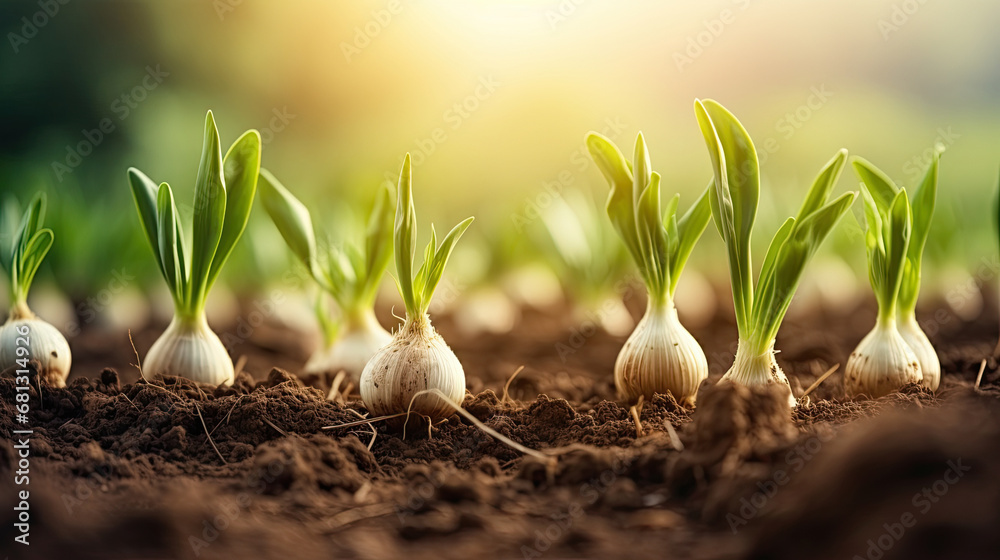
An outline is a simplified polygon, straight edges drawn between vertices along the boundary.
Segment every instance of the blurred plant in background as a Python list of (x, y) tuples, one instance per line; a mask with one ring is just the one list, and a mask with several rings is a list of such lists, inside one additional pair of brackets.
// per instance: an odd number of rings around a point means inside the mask
[[(420, 155), (420, 173), (427, 185), (415, 195), (428, 220), (444, 224), (475, 213), (484, 225), (467, 243), (482, 253), (478, 269), (457, 263), (436, 299), (442, 306), (458, 295), (499, 310), (506, 305), (489, 284), (500, 278), (508, 298), (531, 298), (513, 279), (534, 275), (547, 286), (537, 246), (514, 239), (506, 212), (538, 197), (555, 176), (563, 190), (583, 189), (598, 177), (580, 150), (581, 135), (608, 120), (642, 124), (653, 151), (671, 154), (671, 186), (686, 199), (695, 196), (710, 173), (701, 154), (699, 132), (688, 111), (691, 99), (710, 95), (731, 105), (760, 144), (763, 191), (758, 221), (772, 233), (813, 172), (817, 157), (841, 146), (883, 163), (886, 173), (902, 184), (926, 167), (926, 150), (943, 141), (952, 163), (941, 174), (942, 194), (926, 257), (925, 292), (965, 319), (979, 314), (983, 299), (974, 286), (992, 285), (998, 266), (982, 279), (983, 255), (993, 255), (986, 200), (994, 185), (1000, 123), (1000, 69), (991, 58), (1000, 48), (993, 24), (1000, 16), (1000, 4), (976, 2), (928, 3), (902, 27), (887, 35), (880, 31), (896, 5), (892, 0), (804, 3), (787, 0), (749, 4), (695, 58), (684, 51), (720, 7), (711, 3), (625, 3), (593, 0), (553, 25), (554, 2), (485, 0), (405, 2), (389, 18), (373, 19), (379, 3), (241, 2), (221, 12), (210, 2), (67, 3), (41, 29), (26, 28), (39, 3), (27, 0), (0, 3), (6, 42), (0, 50), (0, 113), (5, 134), (0, 140), (0, 188), (24, 199), (37, 189), (48, 191), (56, 236), (72, 244), (57, 244), (38, 276), (35, 300), (63, 291), (68, 299), (52, 306), (62, 321), (91, 325), (121, 324), (117, 309), (141, 294), (163, 294), (150, 274), (134, 274), (138, 242), (126, 219), (132, 212), (119, 170), (131, 165), (189, 182), (196, 176), (197, 149), (187, 135), (207, 107), (216, 107), (235, 130), (258, 128), (266, 148), (264, 165), (283, 171), (285, 183), (309, 186), (300, 195), (326, 210), (360, 200), (388, 174), (394, 175), (406, 150)], [(278, 241), (256, 213), (219, 286), (208, 304), (231, 316), (235, 296), (282, 284), (288, 261), (275, 254)], [(827, 293), (822, 279), (864, 275), (865, 263), (851, 240), (858, 218), (846, 218), (819, 255), (799, 297)], [(725, 276), (720, 240), (710, 234), (693, 257), (683, 282)], [(118, 285), (125, 274), (136, 276), (133, 286), (98, 307), (88, 299)], [(494, 324), (466, 318), (474, 330), (501, 331), (518, 318), (498, 310)], [(848, 302), (848, 295), (827, 295), (830, 306)], [(682, 282), (677, 300), (683, 320), (685, 287)], [(88, 319), (96, 307), (110, 317)], [(677, 55), (692, 59), (678, 68)], [(487, 93), (484, 82), (501, 84)]]

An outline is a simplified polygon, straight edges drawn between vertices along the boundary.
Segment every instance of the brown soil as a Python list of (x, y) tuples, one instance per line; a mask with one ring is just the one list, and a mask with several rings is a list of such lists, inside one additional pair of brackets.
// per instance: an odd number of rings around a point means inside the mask
[[(503, 337), (462, 337), (445, 318), (436, 324), (465, 366), (470, 391), (464, 408), (495, 430), (521, 444), (559, 456), (554, 466), (514, 451), (456, 415), (433, 429), (401, 435), (382, 425), (323, 430), (325, 426), (355, 421), (366, 411), (359, 401), (341, 405), (325, 400), (325, 379), (299, 378), (273, 365), (292, 370), (306, 358), (293, 333), (260, 329), (246, 342), (247, 365), (232, 387), (216, 389), (175, 378), (156, 385), (138, 382), (128, 339), (84, 334), (74, 341), (74, 376), (65, 390), (43, 386), (31, 390), (30, 547), (13, 544), (16, 511), (6, 505), (0, 513), (3, 554), (13, 558), (520, 558), (993, 558), (1000, 549), (1000, 375), (990, 363), (978, 388), (973, 388), (981, 359), (993, 350), (996, 319), (967, 324), (952, 317), (931, 338), (941, 353), (944, 378), (936, 395), (915, 386), (879, 400), (845, 400), (840, 372), (828, 378), (790, 418), (783, 410), (781, 394), (705, 384), (695, 413), (660, 395), (644, 405), (640, 418), (646, 433), (639, 438), (628, 409), (615, 401), (611, 370), (622, 340), (529, 311), (517, 332)], [(862, 310), (843, 316), (820, 314), (809, 324), (785, 323), (778, 358), (797, 394), (846, 356), (871, 325), (872, 312)], [(707, 350), (714, 382), (731, 362), (736, 336), (732, 323), (722, 319), (693, 333)], [(14, 504), (15, 441), (0, 440), (0, 489), (3, 504)], [(0, 429), (13, 431), (14, 382), (9, 373), (0, 376)], [(159, 333), (155, 328), (135, 336), (142, 353)], [(522, 364), (507, 401), (501, 400), (504, 382)]]

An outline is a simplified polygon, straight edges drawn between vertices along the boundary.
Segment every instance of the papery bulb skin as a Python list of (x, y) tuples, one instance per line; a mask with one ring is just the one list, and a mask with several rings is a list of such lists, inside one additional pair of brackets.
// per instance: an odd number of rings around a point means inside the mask
[(899, 334), (914, 353), (920, 365), (922, 376), (922, 385), (934, 391), (939, 388), (941, 376), (941, 368), (939, 358), (935, 349), (914, 317), (899, 319), (898, 326)]
[(679, 321), (676, 308), (672, 305), (658, 305), (649, 304), (644, 315), (624, 345), (616, 360), (614, 371), (614, 379), (619, 398), (633, 404), (642, 395), (648, 403), (655, 393), (671, 393), (679, 404), (694, 406), (698, 387), (708, 374), (708, 364), (703, 350), (696, 340)]
[(738, 345), (734, 363), (721, 379), (719, 383), (730, 382), (747, 386), (767, 385), (772, 383), (784, 385), (788, 390), (788, 402), (790, 407), (795, 407), (797, 402), (791, 391), (787, 378), (776, 361), (774, 353), (774, 340), (770, 342), (767, 350), (760, 354), (750, 349), (751, 345), (741, 340)]
[[(304, 373), (319, 374), (327, 373), (335, 375), (341, 371), (345, 371), (348, 380), (357, 387), (361, 374), (368, 362), (378, 351), (392, 340), (392, 335), (379, 324), (373, 313), (369, 312), (356, 321), (348, 322), (344, 330), (331, 346), (317, 350), (310, 358), (304, 368)], [(340, 388), (347, 386), (345, 381)]]
[(923, 383), (923, 375), (917, 356), (900, 334), (894, 321), (880, 321), (861, 341), (848, 360), (844, 377), (845, 390), (848, 395), (857, 395), (864, 394), (875, 399), (896, 391), (908, 383)]
[[(18, 359), (37, 360), (41, 366), (40, 374), (43, 380), (54, 387), (65, 387), (72, 361), (71, 351), (65, 337), (52, 325), (39, 318), (12, 318), (0, 327), (0, 371), (19, 364)], [(19, 348), (27, 348), (27, 355), (21, 357), (17, 353)]]
[[(466, 385), (463, 367), (451, 349), (430, 324), (429, 319), (425, 315), (415, 319), (408, 317), (403, 325), (393, 336), (391, 341), (374, 355), (363, 370), (360, 381), (360, 391), (362, 399), (372, 416), (384, 416), (411, 411), (413, 417), (419, 415), (433, 422), (450, 417), (455, 411), (437, 395), (425, 394), (413, 400), (414, 395), (422, 390), (439, 389), (453, 404), (460, 405), (464, 398)], [(403, 426), (406, 421), (405, 416), (391, 420), (389, 424), (396, 427)], [(409, 425), (413, 426), (416, 419), (411, 417)]]
[(210, 329), (205, 318), (202, 316), (189, 320), (174, 318), (168, 327), (147, 353), (142, 365), (142, 375), (146, 380), (156, 379), (167, 375), (180, 376), (202, 383), (217, 385), (230, 385), (234, 378), (234, 368), (232, 360), (218, 336)]

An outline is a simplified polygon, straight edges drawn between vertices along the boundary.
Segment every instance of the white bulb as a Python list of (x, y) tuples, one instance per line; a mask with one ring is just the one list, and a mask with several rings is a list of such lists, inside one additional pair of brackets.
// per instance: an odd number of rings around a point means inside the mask
[(798, 405), (793, 395), (787, 378), (777, 363), (773, 350), (774, 342), (773, 339), (765, 352), (758, 354), (750, 349), (750, 345), (740, 340), (734, 362), (734, 363), (719, 382), (731, 382), (747, 386), (769, 385), (773, 383), (782, 385), (788, 389), (788, 404), (792, 407)]
[(704, 352), (698, 343), (679, 321), (676, 308), (672, 306), (650, 306), (616, 358), (614, 378), (619, 397), (629, 402), (635, 402), (641, 394), (648, 401), (657, 393), (671, 393), (680, 404), (694, 405), (698, 386), (708, 375), (708, 365)]
[[(72, 359), (70, 348), (64, 336), (52, 325), (38, 318), (30, 319), (12, 319), (0, 327), (0, 371), (16, 365), (20, 359), (37, 360), (41, 366), (40, 374), (45, 381), (56, 387), (64, 387), (70, 371)], [(27, 356), (18, 356), (18, 348), (27, 348)]]
[(892, 393), (908, 383), (919, 383), (923, 381), (923, 376), (917, 356), (900, 334), (894, 321), (879, 321), (873, 329), (864, 337), (848, 360), (844, 380), (846, 392), (850, 395), (864, 394), (876, 398)]
[(142, 374), (145, 379), (154, 379), (167, 375), (181, 376), (198, 382), (216, 385), (227, 385), (232, 383), (234, 378), (234, 366), (226, 349), (219, 337), (210, 329), (203, 315), (192, 321), (183, 321), (175, 317), (164, 332), (148, 351), (142, 365)]
[(941, 368), (939, 359), (936, 351), (926, 335), (920, 327), (915, 318), (911, 317), (899, 321), (898, 328), (900, 334), (906, 343), (913, 351), (919, 363), (922, 374), (922, 384), (933, 391), (939, 387), (941, 376)]
[(370, 318), (361, 325), (353, 328), (349, 327), (334, 342), (331, 346), (321, 349), (314, 353), (304, 367), (304, 372), (316, 374), (327, 373), (336, 374), (342, 371), (346, 372), (349, 380), (357, 386), (363, 370), (369, 361), (378, 351), (392, 340), (392, 335), (379, 325), (373, 314)]
[[(425, 394), (413, 400), (414, 395), (423, 390), (438, 389), (455, 405), (460, 405), (465, 396), (465, 377), (463, 367), (451, 349), (424, 316), (415, 320), (409, 318), (395, 334), (389, 344), (379, 350), (367, 364), (361, 376), (360, 391), (362, 399), (373, 416), (385, 416), (409, 411), (429, 418), (432, 422), (454, 415), (454, 408), (443, 402), (439, 395)], [(390, 423), (402, 426), (404, 419)]]

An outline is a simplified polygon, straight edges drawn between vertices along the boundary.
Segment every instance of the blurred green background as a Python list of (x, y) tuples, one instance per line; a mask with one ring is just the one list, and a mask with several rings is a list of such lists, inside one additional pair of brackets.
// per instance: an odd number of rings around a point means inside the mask
[[(263, 133), (263, 163), (311, 208), (318, 222), (335, 236), (354, 230), (380, 182), (396, 176), (405, 151), (413, 153), (416, 207), (424, 239), (431, 221), (446, 227), (471, 214), (478, 217), (450, 274), (474, 284), (517, 262), (550, 261), (541, 214), (554, 205), (552, 194), (573, 190), (600, 201), (608, 188), (582, 151), (586, 131), (603, 131), (629, 153), (636, 133), (642, 129), (667, 192), (681, 192), (683, 209), (709, 181), (710, 164), (691, 109), (695, 97), (716, 98), (741, 118), (761, 152), (763, 189), (757, 239), (761, 252), (781, 219), (795, 211), (815, 173), (841, 146), (872, 161), (905, 187), (918, 183), (935, 143), (944, 144), (939, 203), (925, 266), (925, 289), (942, 296), (996, 276), (991, 209), (997, 178), (1000, 114), (999, 3), (919, 0), (753, 1), (476, 0), (305, 1), (221, 0), (153, 2), (46, 0), (0, 3), (0, 20), (6, 39), (0, 50), (0, 116), (0, 189), (24, 200), (36, 189), (48, 191), (56, 247), (39, 281), (80, 301), (108, 286), (124, 270), (155, 290), (161, 283), (140, 232), (125, 178), (125, 168), (136, 165), (156, 180), (170, 182), (181, 202), (192, 196), (205, 110), (214, 110), (225, 146), (250, 127)], [(238, 292), (279, 281), (291, 264), (284, 246), (258, 203), (249, 231), (224, 274)], [(851, 284), (868, 296), (858, 205), (823, 249), (810, 283), (841, 282), (845, 268), (859, 273)], [(728, 290), (720, 239), (710, 226), (692, 264)], [(858, 189), (856, 177), (847, 169), (838, 189)]]

